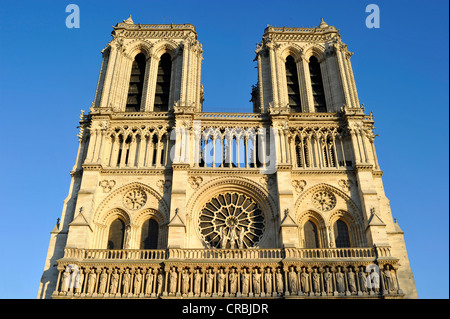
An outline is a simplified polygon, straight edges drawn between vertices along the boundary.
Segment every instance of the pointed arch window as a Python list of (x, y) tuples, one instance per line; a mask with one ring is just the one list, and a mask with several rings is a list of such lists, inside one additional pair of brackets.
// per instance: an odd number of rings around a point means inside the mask
[(158, 239), (159, 225), (158, 223), (155, 219), (151, 218), (144, 222), (141, 232), (141, 238), (140, 249), (157, 249), (158, 247)]
[(140, 53), (136, 55), (136, 56), (132, 64), (132, 67), (130, 79), (127, 99), (126, 108), (126, 112), (136, 112), (140, 111), (141, 107), (142, 96), (146, 64), (146, 59), (144, 53)]
[(309, 66), (311, 81), (312, 91), (313, 95), (315, 112), (327, 112), (325, 97), (322, 76), (320, 66), (320, 64), (318, 60), (315, 56), (311, 56), (309, 62)]
[(340, 248), (351, 247), (348, 227), (346, 223), (340, 219), (335, 222), (333, 229), (335, 238), (335, 242), (336, 248)]
[(169, 103), (170, 86), (171, 80), (172, 61), (171, 57), (168, 53), (164, 53), (161, 57), (159, 62), (157, 75), (155, 96), (154, 107), (154, 112), (163, 112), (168, 111)]
[(299, 83), (296, 62), (292, 56), (287, 56), (285, 65), (286, 71), (286, 76), (287, 86), (289, 105), (293, 113), (294, 112), (301, 112), (301, 103)]
[(309, 220), (305, 223), (304, 227), (305, 247), (306, 248), (319, 248), (318, 232), (317, 227), (313, 222)]
[(108, 238), (107, 249), (123, 249), (125, 230), (125, 224), (120, 218), (116, 218), (110, 225)]

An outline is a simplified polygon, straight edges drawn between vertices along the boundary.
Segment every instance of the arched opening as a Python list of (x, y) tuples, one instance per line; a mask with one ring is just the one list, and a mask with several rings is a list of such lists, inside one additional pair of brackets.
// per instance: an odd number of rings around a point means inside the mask
[(157, 75), (155, 95), (154, 106), (154, 112), (164, 112), (168, 111), (170, 90), (171, 76), (172, 62), (171, 57), (168, 53), (164, 53), (161, 57), (159, 62)]
[(309, 62), (309, 66), (311, 81), (312, 91), (313, 95), (315, 112), (327, 112), (323, 83), (320, 66), (320, 64), (318, 60), (315, 56), (311, 56)]
[(132, 64), (132, 68), (131, 73), (128, 94), (126, 106), (126, 112), (136, 112), (140, 111), (145, 73), (146, 61), (145, 55), (142, 53), (136, 54), (136, 56)]
[(107, 245), (107, 249), (123, 249), (125, 230), (125, 225), (124, 221), (119, 218), (116, 218), (111, 224), (109, 230), (108, 240)]
[(292, 112), (301, 112), (301, 103), (299, 83), (296, 62), (292, 56), (287, 56), (285, 66), (286, 72), (286, 76), (287, 86), (289, 105)]
[(351, 247), (350, 238), (347, 224), (339, 218), (334, 224), (333, 228), (335, 240), (335, 244), (337, 248), (340, 248)]
[(310, 220), (309, 220), (305, 223), (304, 228), (304, 248), (319, 248), (318, 232), (316, 224), (314, 223)]
[(142, 226), (141, 235), (140, 249), (157, 249), (158, 247), (159, 223), (154, 219), (152, 218), (147, 220), (146, 220)]

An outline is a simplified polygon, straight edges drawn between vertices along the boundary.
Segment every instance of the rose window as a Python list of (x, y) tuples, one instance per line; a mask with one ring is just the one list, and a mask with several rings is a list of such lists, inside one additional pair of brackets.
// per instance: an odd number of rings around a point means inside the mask
[(206, 203), (201, 211), (199, 218), (199, 228), (204, 241), (209, 247), (216, 248), (228, 248), (232, 249), (245, 248), (257, 246), (263, 234), (265, 224), (263, 215), (261, 210), (255, 201), (251, 198), (242, 194), (231, 192), (223, 194), (219, 194)]
[(145, 205), (147, 198), (145, 191), (139, 189), (135, 189), (127, 192), (124, 196), (123, 201), (125, 206), (130, 209), (133, 210), (139, 209)]
[(328, 211), (334, 208), (336, 204), (336, 198), (333, 193), (326, 191), (317, 191), (312, 197), (313, 205), (317, 208), (323, 211)]

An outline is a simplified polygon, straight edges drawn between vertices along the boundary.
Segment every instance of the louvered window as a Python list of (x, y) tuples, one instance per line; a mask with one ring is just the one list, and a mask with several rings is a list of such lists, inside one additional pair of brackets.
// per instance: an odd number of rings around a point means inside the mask
[(161, 56), (159, 63), (157, 76), (155, 96), (154, 107), (154, 112), (163, 112), (168, 111), (169, 103), (170, 86), (171, 78), (171, 74), (172, 64), (171, 57), (167, 52)]
[(144, 54), (140, 53), (135, 58), (132, 64), (132, 67), (130, 79), (127, 99), (126, 108), (126, 112), (136, 112), (140, 111), (141, 105), (143, 86), (144, 81), (146, 60)]

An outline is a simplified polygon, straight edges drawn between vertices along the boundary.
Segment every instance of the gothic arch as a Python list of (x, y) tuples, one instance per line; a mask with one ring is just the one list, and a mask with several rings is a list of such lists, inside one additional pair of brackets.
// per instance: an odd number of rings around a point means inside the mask
[(134, 219), (134, 223), (139, 227), (148, 219), (154, 218), (160, 225), (165, 224), (169, 222), (168, 216), (160, 213), (158, 210), (151, 208), (146, 208), (141, 211), (136, 215)]
[(297, 223), (299, 231), (299, 235), (300, 247), (304, 247), (304, 242), (305, 238), (304, 229), (305, 224), (309, 221), (313, 222), (316, 226), (318, 233), (319, 248), (320, 247), (322, 248), (327, 247), (328, 243), (326, 235), (326, 222), (323, 217), (320, 213), (316, 211), (311, 209), (303, 212), (298, 215)]
[(363, 224), (354, 218), (354, 216), (347, 211), (343, 210), (338, 210), (330, 214), (328, 220), (328, 224), (332, 229), (335, 223), (339, 220), (343, 221), (347, 225), (350, 241), (351, 246), (357, 246), (361, 247), (366, 245), (365, 236), (363, 236)]
[[(114, 208), (118, 206), (119, 208), (125, 211), (129, 211), (129, 208), (125, 207), (122, 199), (124, 194), (131, 190), (136, 189), (144, 191), (156, 199), (156, 203), (154, 200), (152, 204), (151, 198), (147, 198), (146, 203), (139, 209), (145, 209), (150, 208), (154, 209), (158, 211), (167, 218), (169, 210), (163, 198), (159, 193), (149, 186), (139, 182), (133, 182), (123, 186), (119, 188), (113, 192), (106, 198), (100, 203), (94, 214), (93, 218), (93, 222), (102, 224), (106, 211), (110, 205), (114, 204)], [(131, 223), (134, 223), (135, 217), (130, 217)]]
[[(167, 229), (167, 225), (169, 221), (167, 215), (162, 214), (157, 210), (150, 208), (148, 208), (141, 211), (135, 216), (134, 221), (135, 226), (134, 237), (134, 241), (136, 245), (140, 244), (142, 233), (142, 229), (144, 224), (147, 220), (154, 219), (157, 223), (159, 228), (158, 235), (158, 248), (161, 249), (167, 246), (168, 233)], [(134, 248), (140, 248), (138, 245)]]
[(137, 54), (142, 53), (144, 54), (147, 60), (151, 57), (151, 52), (152, 44), (148, 42), (141, 40), (134, 40), (127, 44), (127, 45), (125, 49), (124, 48), (124, 53), (129, 59), (133, 60)]
[(281, 59), (285, 62), (287, 57), (290, 55), (293, 57), (296, 62), (298, 62), (301, 57), (303, 53), (303, 51), (301, 47), (296, 44), (287, 44), (282, 50), (280, 54)]
[(120, 208), (114, 208), (112, 209), (107, 211), (98, 222), (103, 225), (108, 226), (112, 223), (111, 222), (118, 218), (122, 219), (124, 221), (125, 225), (129, 225), (131, 222), (130, 215), (124, 210)]
[[(352, 216), (353, 220), (358, 223), (363, 224), (362, 214), (357, 206), (349, 196), (342, 191), (335, 187), (331, 185), (324, 183), (320, 183), (309, 188), (296, 200), (295, 204), (295, 208), (296, 216), (295, 220), (299, 220), (300, 216), (303, 211), (312, 209), (314, 207), (312, 204), (311, 196), (318, 191), (323, 190), (331, 193), (335, 195), (337, 200), (335, 207), (331, 210), (324, 213), (329, 214), (337, 210), (349, 212), (347, 213)], [(323, 219), (328, 223), (328, 217)]]
[(179, 44), (175, 42), (170, 40), (160, 40), (156, 42), (155, 42), (152, 47), (150, 51), (151, 55), (156, 58), (159, 59), (163, 54), (167, 53), (171, 56), (172, 60), (176, 57), (178, 45)]
[[(130, 233), (126, 235), (129, 243), (125, 248), (136, 248), (137, 239), (136, 236), (138, 232), (137, 230), (139, 226), (144, 220), (146, 215), (151, 215), (156, 217), (158, 222), (161, 221), (160, 225), (167, 223), (168, 217), (168, 209), (166, 204), (160, 194), (147, 185), (138, 182), (134, 182), (123, 186), (112, 193), (100, 203), (93, 216), (94, 232), (93, 248), (99, 248), (104, 249), (107, 241), (109, 224), (116, 218), (122, 219)], [(127, 207), (124, 201), (124, 195), (133, 190), (146, 193), (146, 200), (141, 207)], [(162, 238), (166, 239), (166, 234)]]
[(200, 240), (202, 237), (198, 225), (199, 215), (202, 208), (211, 198), (222, 193), (229, 192), (235, 192), (243, 194), (252, 198), (258, 204), (262, 211), (266, 223), (264, 232), (258, 244), (262, 247), (272, 241), (278, 246), (278, 240), (275, 222), (275, 218), (278, 209), (276, 203), (271, 196), (268, 191), (252, 180), (247, 178), (237, 176), (220, 177), (212, 180), (199, 187), (191, 197), (187, 204), (187, 220), (193, 224), (187, 227), (195, 232)]
[(302, 49), (302, 55), (305, 60), (309, 62), (309, 60), (311, 56), (315, 56), (318, 60), (320, 62), (324, 56), (325, 48), (323, 45), (310, 43), (310, 44), (305, 45)]

